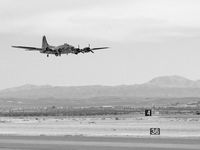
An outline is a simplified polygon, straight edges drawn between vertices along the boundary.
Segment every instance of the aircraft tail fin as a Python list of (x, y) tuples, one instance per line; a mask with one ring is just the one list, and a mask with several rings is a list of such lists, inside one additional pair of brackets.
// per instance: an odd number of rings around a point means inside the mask
[(46, 36), (43, 36), (42, 43), (42, 49), (45, 50), (46, 50), (46, 48), (50, 45), (47, 43)]

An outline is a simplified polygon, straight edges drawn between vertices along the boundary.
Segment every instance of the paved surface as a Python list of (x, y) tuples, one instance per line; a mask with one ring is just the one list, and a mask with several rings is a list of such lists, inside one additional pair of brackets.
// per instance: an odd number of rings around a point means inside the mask
[(112, 137), (95, 137), (73, 136), (66, 136), (62, 137), (54, 136), (0, 136), (0, 150), (123, 150), (153, 150), (157, 149), (162, 150), (170, 150), (168, 149), (177, 150), (199, 150), (200, 148), (200, 139), (196, 138), (161, 138), (157, 137), (141, 138), (134, 138)]

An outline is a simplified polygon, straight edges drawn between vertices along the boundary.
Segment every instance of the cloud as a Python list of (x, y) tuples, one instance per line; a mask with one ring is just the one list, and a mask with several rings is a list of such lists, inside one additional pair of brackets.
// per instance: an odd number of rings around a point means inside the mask
[[(16, 2), (12, 0), (7, 0), (0, 6), (1, 8), (0, 15), (3, 21), (1, 25), (0, 33), (26, 34), (39, 35), (47, 34), (57, 36), (67, 35), (68, 37), (76, 37), (90, 39), (100, 39), (110, 41), (123, 42), (128, 41), (132, 42), (143, 41), (161, 41), (171, 37), (172, 38), (185, 38), (198, 37), (200, 21), (199, 17), (200, 11), (198, 7), (200, 2), (194, 0), (193, 3), (186, 0), (180, 1), (176, 0), (162, 1), (156, 0), (146, 1), (148, 0), (134, 1), (128, 0), (125, 2), (121, 0), (113, 1), (115, 0), (105, 1), (95, 1), (89, 0), (83, 1), (73, 0), (65, 1), (61, 0), (59, 3), (56, 1), (49, 1), (45, 0), (41, 2), (35, 1), (30, 1), (22, 0), (14, 5), (10, 5)], [(28, 6), (27, 3), (31, 3)]]

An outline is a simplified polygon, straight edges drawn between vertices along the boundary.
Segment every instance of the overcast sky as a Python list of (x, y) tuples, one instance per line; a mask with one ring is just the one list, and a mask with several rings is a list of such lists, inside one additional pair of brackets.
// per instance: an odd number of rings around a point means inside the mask
[[(115, 85), (141, 83), (145, 82), (155, 77), (165, 75), (179, 75), (194, 80), (200, 79), (200, 0), (113, 0), (14, 0), (0, 0), (0, 42), (1, 46), (0, 53), (0, 89), (27, 84), (32, 84), (41, 85), (45, 84), (70, 86), (79, 85), (92, 85), (96, 84), (107, 85)], [(11, 48), (11, 45), (19, 45), (41, 47), (42, 35), (46, 35), (48, 42), (52, 45), (57, 45), (67, 43), (77, 46), (84, 47), (90, 43), (91, 47), (107, 46), (112, 47), (108, 50), (103, 50), (92, 53), (76, 55), (64, 55), (61, 57), (56, 57), (52, 55), (48, 58), (45, 55), (38, 52), (30, 52), (19, 49)]]

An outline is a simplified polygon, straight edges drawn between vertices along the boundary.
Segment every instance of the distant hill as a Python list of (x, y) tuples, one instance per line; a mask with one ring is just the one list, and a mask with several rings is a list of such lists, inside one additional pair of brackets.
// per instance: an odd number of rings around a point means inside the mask
[(97, 85), (91, 86), (73, 86), (69, 87), (61, 86), (49, 86), (51, 85), (38, 86), (29, 84), (18, 87), (11, 88), (0, 91), (0, 102), (8, 105), (12, 105), (16, 102), (16, 105), (21, 105), (25, 103), (32, 105), (34, 104), (38, 105), (43, 104), (54, 105), (58, 104), (62, 105), (63, 104), (68, 105), (66, 104), (86, 105), (93, 104), (91, 105), (99, 104), (103, 105), (116, 104), (128, 104), (132, 103), (132, 104), (145, 102), (150, 101), (154, 101), (159, 99), (163, 99), (174, 98), (179, 99), (187, 97), (200, 98), (200, 81), (194, 81), (178, 76), (163, 76), (161, 77), (157, 77), (146, 83), (137, 85), (106, 86)]
[(144, 85), (148, 85), (160, 87), (181, 88), (200, 88), (200, 81), (196, 81), (190, 80), (186, 78), (179, 76), (161, 76), (163, 77), (158, 77), (153, 79)]

